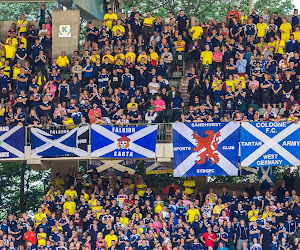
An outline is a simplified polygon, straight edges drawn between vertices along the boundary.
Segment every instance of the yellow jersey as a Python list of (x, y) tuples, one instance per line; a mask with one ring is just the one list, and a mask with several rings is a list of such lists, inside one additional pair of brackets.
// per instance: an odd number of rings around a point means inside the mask
[(15, 56), (16, 48), (13, 46), (7, 45), (3, 46), (5, 47), (5, 51), (6, 59), (10, 59), (14, 57)]
[(257, 29), (257, 37), (263, 37), (265, 36), (265, 32), (267, 28), (267, 24), (265, 23), (259, 23), (256, 25)]
[(130, 220), (126, 217), (120, 217), (120, 223), (124, 224), (126, 227), (127, 225), (129, 221)]
[(120, 25), (119, 27), (119, 25), (115, 25), (112, 29), (113, 36), (116, 36), (117, 35), (116, 31), (119, 30), (120, 32), (124, 32), (119, 34), (122, 36), (123, 36), (123, 35), (125, 31), (125, 30), (124, 26)]
[(194, 208), (195, 209), (189, 209), (186, 214), (188, 217), (188, 222), (192, 223), (193, 221), (194, 223), (195, 217), (196, 215), (200, 215), (200, 214), (199, 210)]
[(105, 236), (105, 241), (107, 245), (108, 248), (110, 248), (112, 244), (110, 243), (114, 240), (116, 243), (118, 241), (118, 237), (115, 235), (111, 235), (109, 234)]
[(211, 51), (203, 51), (201, 54), (201, 58), (203, 59), (202, 61), (203, 65), (210, 64), (212, 64), (212, 61), (213, 55)]
[(112, 64), (114, 63), (114, 57), (111, 55), (104, 55), (102, 59), (102, 63), (105, 63), (105, 58), (108, 57), (109, 59), (109, 63)]
[(290, 38), (291, 31), (292, 27), (290, 23), (282, 23), (280, 27), (280, 30), (284, 31), (281, 34), (281, 39), (286, 43)]
[(227, 80), (226, 83), (226, 88), (230, 86), (231, 88), (232, 86), (232, 92), (235, 92), (235, 81), (233, 80)]
[[(257, 216), (259, 212), (258, 210), (252, 211), (251, 209), (248, 213), (248, 215), (249, 221), (256, 221), (257, 218), (254, 216)], [(250, 215), (252, 217), (249, 218)]]
[(77, 194), (76, 190), (71, 191), (70, 189), (67, 189), (64, 194), (66, 198), (69, 196), (70, 196), (72, 201), (74, 201), (74, 197), (78, 195)]
[(116, 14), (114, 13), (111, 14), (107, 13), (104, 15), (104, 20), (106, 21), (106, 25), (111, 31), (112, 27), (112, 20), (116, 20), (118, 19)]
[(47, 235), (44, 231), (43, 233), (38, 233), (37, 236), (38, 242), (38, 246), (45, 246), (46, 244)]
[(189, 194), (190, 194), (194, 193), (194, 189), (190, 188), (186, 188), (189, 187), (195, 187), (196, 185), (195, 186), (195, 181), (193, 180), (185, 180), (183, 184), (184, 187), (186, 192)]
[(295, 40), (297, 40), (300, 44), (300, 31), (296, 32), (297, 31), (293, 32), (293, 33)]
[(100, 59), (100, 56), (96, 54), (97, 55), (91, 55), (91, 62), (94, 64), (96, 64), (97, 59)]
[[(24, 27), (20, 27), (19, 30), (20, 33), (23, 33), (27, 31), (27, 27), (26, 26)], [(19, 20), (18, 19), (17, 24), (23, 24), (28, 25), (28, 21), (24, 20), (25, 21), (21, 20)]]
[(57, 65), (60, 67), (67, 67), (68, 65), (69, 63), (70, 65), (69, 58), (68, 60), (67, 56), (61, 57), (63, 56), (59, 56), (57, 60)]
[(144, 26), (152, 26), (153, 25), (153, 21), (156, 19), (152, 17), (148, 18), (145, 18), (143, 22)]
[(125, 58), (130, 57), (131, 59), (132, 64), (135, 60), (136, 56), (137, 55), (133, 52), (128, 52), (125, 56)]
[(17, 47), (18, 43), (18, 40), (15, 38), (8, 38), (6, 39), (6, 43), (7, 45), (10, 40), (11, 42), (13, 47)]
[(20, 68), (14, 67), (13, 72), (13, 74), (12, 79), (15, 80), (17, 79), (17, 77), (20, 73)]
[(71, 201), (69, 202), (65, 202), (63, 206), (63, 208), (67, 210), (68, 208), (69, 212), (69, 215), (73, 215), (75, 210), (76, 206), (75, 202)]
[(203, 34), (203, 28), (200, 26), (194, 26), (191, 28), (191, 32), (195, 31), (194, 32), (193, 34), (192, 32), (192, 40), (199, 39), (201, 39), (200, 35)]
[(37, 213), (36, 215), (35, 213), (34, 219), (36, 227), (40, 224), (42, 223), (42, 218), (48, 219), (47, 218), (46, 214), (42, 213), (42, 214)]
[[(186, 44), (184, 40), (180, 41), (175, 41), (174, 44), (176, 46), (183, 46), (184, 45), (185, 47)], [(185, 48), (176, 48), (176, 51), (180, 52), (185, 50)]]

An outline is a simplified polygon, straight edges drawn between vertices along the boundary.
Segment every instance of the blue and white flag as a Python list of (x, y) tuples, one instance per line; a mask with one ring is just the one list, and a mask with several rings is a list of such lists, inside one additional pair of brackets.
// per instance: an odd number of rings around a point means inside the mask
[(122, 158), (155, 158), (156, 141), (157, 131), (158, 126), (156, 125), (136, 127), (127, 127), (105, 126), (93, 124), (91, 134), (91, 156), (94, 157)]
[(174, 161), (174, 177), (199, 176), (233, 175), (234, 176), (238, 175), (238, 153), (240, 124), (232, 122), (228, 123), (223, 122), (219, 123), (173, 123), (173, 139)]
[(239, 171), (238, 175), (241, 176), (253, 174), (257, 174), (258, 169), (255, 167), (242, 167), (239, 163)]
[(24, 156), (25, 136), (25, 128), (21, 126), (17, 126), (13, 127), (3, 126), (5, 127), (0, 127), (0, 158), (23, 158)]
[(39, 158), (43, 157), (45, 158), (61, 156), (62, 157), (88, 157), (88, 152), (87, 148), (88, 142), (89, 126), (85, 126), (83, 127), (75, 128), (71, 130), (69, 129), (61, 129), (57, 128), (49, 129), (45, 129), (31, 128), (31, 133), (32, 139), (31, 148), (32, 158)]
[(267, 166), (269, 167), (260, 167), (259, 170), (259, 181), (261, 185), (261, 189), (266, 190), (268, 190), (273, 183), (274, 181), (273, 173), (273, 169), (272, 166)]
[(135, 162), (134, 160), (91, 160), (88, 165), (88, 170), (90, 173), (93, 169), (97, 169), (97, 171), (101, 176), (104, 170), (105, 171), (107, 172), (109, 176), (113, 176), (111, 175), (116, 174), (121, 177), (126, 170), (130, 175), (134, 174), (135, 172), (136, 167)]
[(299, 148), (300, 144), (300, 124), (288, 124), (285, 122), (244, 122), (242, 125), (240, 146), (241, 144), (241, 165), (253, 167), (270, 166), (300, 165), (300, 152)]

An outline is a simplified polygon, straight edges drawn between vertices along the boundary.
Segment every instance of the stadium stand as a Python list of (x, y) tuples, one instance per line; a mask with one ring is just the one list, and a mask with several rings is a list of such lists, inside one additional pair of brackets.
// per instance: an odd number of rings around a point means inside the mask
[[(27, 26), (26, 16), (22, 15), (7, 33), (7, 39), (1, 43), (0, 64), (0, 125), (37, 127), (50, 126), (69, 126), (91, 124), (109, 124), (124, 125), (142, 123), (190, 122), (249, 121), (285, 121), (297, 124), (300, 113), (299, 107), (300, 65), (299, 51), (300, 33), (298, 10), (294, 12), (291, 20), (279, 17), (277, 13), (271, 18), (266, 9), (260, 16), (254, 9), (249, 17), (235, 8), (228, 13), (228, 22), (220, 26), (212, 19), (207, 27), (202, 27), (197, 20), (191, 28), (189, 19), (182, 10), (176, 18), (170, 13), (163, 23), (160, 17), (153, 18), (148, 11), (144, 17), (134, 6), (128, 19), (123, 13), (120, 18), (109, 9), (99, 29), (89, 22), (86, 32), (86, 42), (70, 59), (63, 50), (58, 58), (51, 58), (53, 48), (51, 42), (51, 13), (42, 4), (39, 16), (39, 27)], [(272, 187), (263, 195), (250, 185), (240, 197), (234, 189), (230, 195), (225, 187), (222, 194), (217, 195), (212, 188), (207, 195), (196, 188), (194, 180), (189, 177), (184, 181), (183, 190), (173, 182), (168, 186), (166, 199), (154, 194), (150, 187), (146, 187), (140, 174), (108, 177), (105, 172), (102, 178), (97, 171), (93, 171), (88, 184), (81, 174), (71, 172), (64, 181), (58, 173), (32, 219), (25, 213), (18, 216), (8, 215), (0, 225), (0, 249), (89, 249), (119, 249), (123, 250), (172, 249), (235, 249), (268, 250), (299, 249), (300, 200), (294, 189), (294, 178), (289, 169), (277, 190)], [(185, 73), (186, 67), (186, 82), (180, 86), (170, 85), (169, 80)], [(185, 91), (182, 98), (179, 88)]]

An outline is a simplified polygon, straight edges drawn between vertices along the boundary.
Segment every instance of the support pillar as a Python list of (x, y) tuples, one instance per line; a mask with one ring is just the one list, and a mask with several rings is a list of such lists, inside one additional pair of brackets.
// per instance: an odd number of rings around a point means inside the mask
[(65, 51), (69, 59), (73, 54), (74, 51), (78, 50), (79, 46), (80, 26), (80, 9), (69, 9), (67, 10), (53, 10), (52, 17), (53, 22), (52, 25), (52, 48), (56, 48), (52, 50), (52, 58), (57, 58), (61, 53), (61, 51)]
[(249, 0), (249, 14), (253, 13), (252, 12), (253, 6), (253, 0)]

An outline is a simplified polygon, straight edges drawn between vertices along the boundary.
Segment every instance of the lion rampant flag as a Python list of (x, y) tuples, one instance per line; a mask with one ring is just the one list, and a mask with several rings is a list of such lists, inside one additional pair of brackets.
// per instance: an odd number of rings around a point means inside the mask
[(229, 175), (233, 176), (238, 175), (238, 156), (239, 142), (240, 124), (232, 122), (227, 123), (223, 122), (218, 123), (173, 123), (173, 138), (174, 160), (174, 177), (199, 176)]

